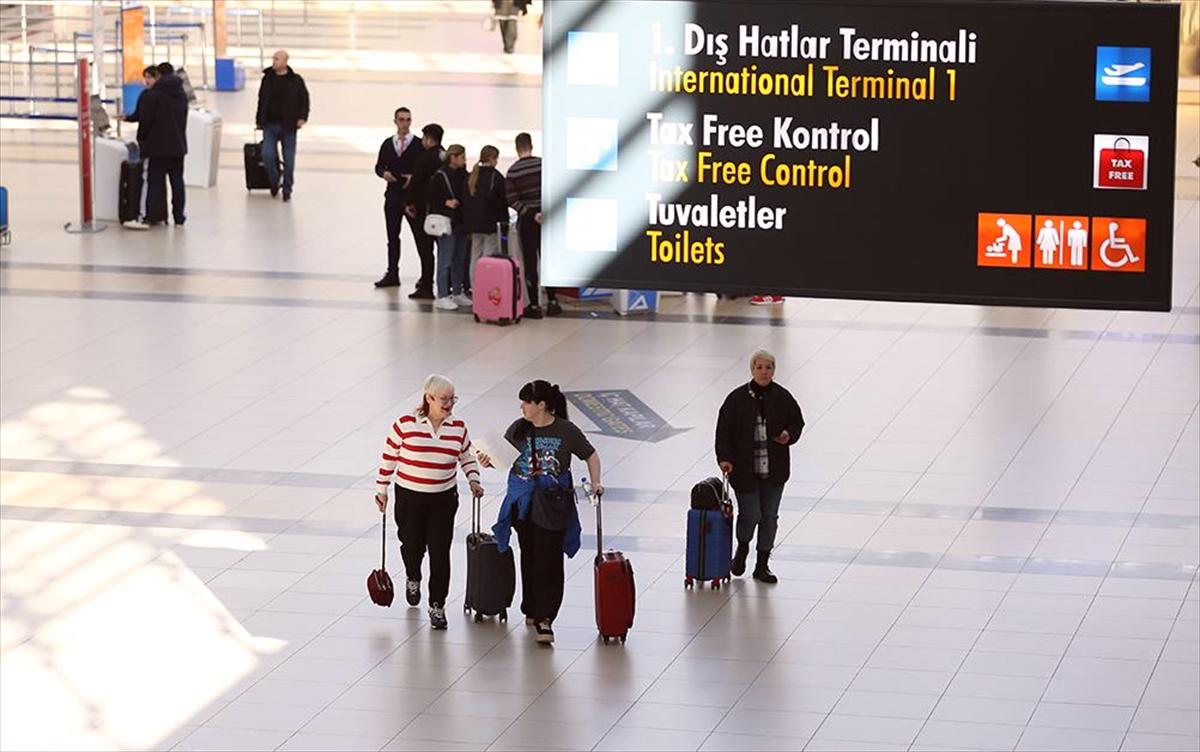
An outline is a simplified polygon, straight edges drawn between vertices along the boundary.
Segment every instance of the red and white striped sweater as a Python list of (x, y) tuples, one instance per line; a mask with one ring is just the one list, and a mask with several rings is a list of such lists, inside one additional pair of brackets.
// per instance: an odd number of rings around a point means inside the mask
[(376, 483), (379, 490), (385, 493), (394, 473), (396, 483), (409, 490), (432, 493), (453, 489), (456, 484), (456, 463), (460, 464), (469, 481), (479, 481), (479, 465), (464, 422), (456, 417), (447, 418), (436, 433), (427, 417), (406, 413), (393, 424), (384, 449)]

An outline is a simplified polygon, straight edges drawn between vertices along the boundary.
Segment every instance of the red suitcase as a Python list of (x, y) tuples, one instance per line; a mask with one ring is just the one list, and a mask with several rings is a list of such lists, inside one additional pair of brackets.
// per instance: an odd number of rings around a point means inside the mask
[(597, 555), (594, 562), (596, 619), (599, 634), (606, 645), (610, 639), (619, 639), (623, 644), (633, 623), (635, 607), (635, 586), (632, 566), (621, 552), (610, 550), (604, 552), (602, 540), (602, 527), (601, 500), (597, 496)]

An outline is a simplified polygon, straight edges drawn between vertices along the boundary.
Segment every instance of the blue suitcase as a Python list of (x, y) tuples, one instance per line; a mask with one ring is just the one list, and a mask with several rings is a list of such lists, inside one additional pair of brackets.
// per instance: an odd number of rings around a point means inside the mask
[(689, 509), (687, 520), (687, 536), (685, 588), (692, 588), (697, 581), (703, 586), (704, 582), (709, 582), (714, 590), (719, 589), (722, 581), (729, 582), (732, 556), (733, 528), (732, 509), (727, 496), (715, 509)]

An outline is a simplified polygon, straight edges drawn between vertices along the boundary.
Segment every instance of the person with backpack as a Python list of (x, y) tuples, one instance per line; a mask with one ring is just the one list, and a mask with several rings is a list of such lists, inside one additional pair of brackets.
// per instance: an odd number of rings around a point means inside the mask
[(431, 629), (446, 629), (445, 603), (448, 594), (451, 570), (450, 552), (458, 501), (456, 469), (460, 466), (476, 499), (483, 495), (479, 466), (491, 467), (490, 458), (480, 456), (471, 443), (465, 422), (451, 413), (458, 400), (453, 383), (443, 376), (432, 374), (425, 379), (421, 403), (413, 412), (400, 416), (393, 424), (386, 441), (377, 478), (376, 506), (386, 513), (389, 485), (395, 484), (394, 515), (406, 573), (406, 601), (411, 606), (420, 605), (423, 558), (428, 550), (430, 562), (428, 598)]
[(752, 576), (763, 583), (775, 584), (779, 578), (769, 569), (768, 562), (777, 534), (778, 516), (784, 485), (790, 476), (790, 447), (799, 440), (804, 424), (801, 408), (789, 391), (774, 381), (776, 358), (767, 350), (757, 350), (750, 358), (751, 380), (733, 390), (721, 406), (716, 424), (715, 451), (720, 470), (729, 478), (737, 499), (736, 550), (730, 572), (736, 576), (744, 575), (750, 544), (757, 530), (757, 562)]
[(499, 152), (495, 146), (487, 145), (482, 148), (479, 160), (467, 178), (467, 188), (463, 206), (464, 227), (470, 238), (470, 255), (468, 279), (473, 283), (475, 264), (483, 256), (501, 254), (500, 238), (497, 224), (508, 224), (508, 210), (505, 192), (505, 177), (496, 168)]
[(470, 307), (473, 301), (465, 295), (464, 278), (467, 249), (467, 234), (464, 228), (462, 200), (465, 195), (467, 179), (465, 148), (459, 144), (452, 144), (446, 149), (446, 162), (429, 180), (427, 198), (429, 215), (444, 217), (442, 229), (446, 232), (437, 235), (437, 299), (434, 306), (440, 310), (456, 310), (460, 307)]
[(521, 552), (522, 612), (535, 630), (535, 642), (549, 644), (554, 642), (553, 624), (563, 601), (565, 577), (563, 556), (573, 557), (581, 547), (581, 525), (576, 507), (570, 463), (573, 455), (586, 463), (593, 494), (602, 495), (600, 456), (580, 429), (568, 420), (567, 402), (559, 387), (544, 380), (535, 380), (524, 385), (519, 393), (522, 417), (513, 422), (506, 431), (505, 440), (521, 453), (510, 468), (506, 495), (492, 529), (500, 552), (509, 550), (513, 528), (517, 533)]

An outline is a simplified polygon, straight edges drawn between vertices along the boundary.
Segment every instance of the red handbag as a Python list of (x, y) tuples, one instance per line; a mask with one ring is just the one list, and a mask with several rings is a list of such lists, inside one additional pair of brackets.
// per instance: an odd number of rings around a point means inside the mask
[(367, 580), (367, 589), (372, 602), (381, 606), (390, 607), (394, 599), (394, 588), (392, 580), (386, 569), (386, 548), (387, 544), (386, 529), (386, 508), (383, 513), (382, 537), (383, 539), (381, 568), (371, 572)]

